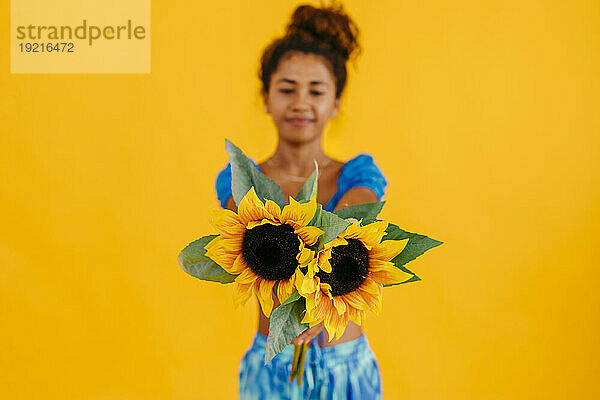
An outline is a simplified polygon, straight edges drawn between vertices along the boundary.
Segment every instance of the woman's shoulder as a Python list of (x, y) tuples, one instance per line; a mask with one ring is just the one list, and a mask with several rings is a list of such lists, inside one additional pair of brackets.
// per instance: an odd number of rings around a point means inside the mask
[(345, 168), (360, 168), (376, 166), (377, 168), (373, 155), (366, 153), (360, 153), (355, 156), (344, 163)]

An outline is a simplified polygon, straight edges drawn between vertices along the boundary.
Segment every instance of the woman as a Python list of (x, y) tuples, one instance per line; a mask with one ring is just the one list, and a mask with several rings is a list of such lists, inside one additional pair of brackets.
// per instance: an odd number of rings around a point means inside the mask
[[(351, 205), (379, 201), (383, 195), (387, 181), (369, 154), (361, 154), (344, 163), (331, 158), (324, 153), (321, 146), (322, 132), (328, 120), (336, 115), (346, 80), (346, 61), (359, 47), (357, 40), (358, 30), (340, 6), (317, 8), (306, 5), (295, 10), (285, 36), (275, 41), (266, 48), (262, 56), (259, 76), (262, 82), (262, 94), (267, 113), (271, 115), (278, 132), (278, 145), (273, 155), (267, 160), (257, 165), (262, 172), (280, 185), (286, 197), (295, 196), (314, 169), (314, 159), (319, 163), (319, 174), (317, 200), (326, 210), (331, 211)], [(374, 399), (381, 398), (381, 378), (378, 365), (360, 326), (350, 321), (343, 335), (330, 342), (322, 323), (306, 330), (293, 340), (293, 344), (309, 343), (302, 386), (289, 382), (293, 346), (289, 345), (268, 364), (264, 366), (265, 345), (269, 327), (269, 320), (258, 306), (259, 318), (258, 329), (251, 347), (244, 356), (240, 365), (239, 383), (240, 399), (292, 399), (327, 398)], [(236, 206), (231, 195), (231, 168), (229, 164), (218, 175), (216, 184), (218, 197), (223, 207), (236, 211)], [(275, 307), (280, 304), (274, 295)]]

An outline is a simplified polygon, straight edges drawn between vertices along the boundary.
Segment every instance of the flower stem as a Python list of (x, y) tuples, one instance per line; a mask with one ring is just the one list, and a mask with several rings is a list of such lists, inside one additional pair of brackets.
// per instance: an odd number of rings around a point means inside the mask
[(297, 383), (298, 386), (301, 386), (303, 373), (303, 370), (307, 348), (308, 347), (307, 343), (303, 343), (301, 346), (301, 352), (299, 358), (299, 362), (298, 369), (296, 373)]
[(292, 361), (290, 376), (290, 382), (293, 382), (296, 375), (299, 358), (300, 355), (301, 345), (294, 345), (294, 353)]

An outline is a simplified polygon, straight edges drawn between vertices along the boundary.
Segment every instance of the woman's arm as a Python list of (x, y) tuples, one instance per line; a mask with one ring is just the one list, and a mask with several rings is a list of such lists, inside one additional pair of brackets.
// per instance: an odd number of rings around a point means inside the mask
[(237, 213), (237, 207), (233, 198), (233, 196), (230, 196), (227, 201), (226, 204), (226, 209), (228, 209)]
[(350, 206), (367, 203), (378, 202), (378, 199), (376, 195), (373, 190), (367, 187), (353, 187), (346, 192), (341, 198), (336, 207), (334, 211), (343, 208)]

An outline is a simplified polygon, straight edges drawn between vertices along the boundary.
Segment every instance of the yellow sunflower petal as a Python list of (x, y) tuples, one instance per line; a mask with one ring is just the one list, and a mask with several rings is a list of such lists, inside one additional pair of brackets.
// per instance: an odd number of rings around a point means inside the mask
[(341, 296), (334, 296), (333, 299), (333, 304), (339, 315), (341, 315), (346, 312), (346, 304)]
[(302, 318), (301, 323), (309, 323), (313, 322), (312, 318), (310, 318), (310, 316), (308, 312), (307, 311), (304, 315), (303, 320)]
[(273, 308), (274, 302), (272, 292), (273, 294), (273, 287), (276, 281), (261, 279), (260, 278), (259, 283), (258, 291), (257, 293), (262, 310), (265, 316), (270, 317)]
[(370, 231), (377, 232), (384, 232), (387, 228), (389, 224), (389, 222), (385, 221), (376, 221), (363, 226), (362, 227), (363, 229), (372, 232)]
[(314, 251), (313, 251), (308, 248), (303, 248), (297, 255), (296, 257), (298, 261), (298, 264), (301, 266), (307, 265), (314, 257)]
[(298, 202), (290, 196), (289, 198), (290, 204), (283, 207), (281, 218), (282, 223), (288, 223), (296, 228), (299, 228), (308, 224), (312, 219), (316, 211), (316, 199), (314, 196), (308, 203), (300, 203)]
[(241, 251), (241, 249), (243, 241), (243, 237), (242, 236), (238, 236), (236, 237), (222, 237), (220, 243), (218, 243), (222, 246), (223, 250), (229, 252), (237, 254)]
[(331, 257), (331, 249), (324, 249), (319, 252), (317, 256), (318, 259), (317, 264), (315, 269), (317, 273), (319, 271), (317, 270), (322, 270), (327, 273), (331, 273), (332, 269), (330, 261)]
[(339, 339), (343, 334), (344, 333), (348, 323), (349, 319), (349, 314), (346, 312), (338, 316), (337, 323), (336, 337)]
[(321, 291), (329, 297), (329, 299), (332, 299), (333, 297), (331, 293), (332, 289), (330, 285), (326, 283), (322, 282), (319, 284)]
[(372, 259), (377, 259), (385, 261), (390, 261), (403, 251), (407, 244), (409, 240), (409, 238), (401, 240), (386, 240), (372, 247), (369, 253), (369, 257)]
[(382, 306), (381, 300), (381, 296), (379, 295), (375, 295), (365, 291), (361, 291), (361, 294), (369, 308), (372, 311), (378, 316), (380, 315), (380, 311)]
[(378, 316), (382, 306), (382, 293), (383, 285), (374, 281), (371, 277), (367, 277), (363, 283), (358, 290), (361, 295), (370, 309), (376, 313)]
[(242, 224), (237, 214), (229, 209), (212, 209), (211, 212), (210, 223), (222, 234), (228, 236), (242, 235), (245, 230), (244, 224)]
[(361, 311), (354, 308), (350, 307), (348, 311), (349, 317), (349, 319), (359, 325), (361, 325), (363, 320)]
[(265, 207), (271, 216), (276, 220), (280, 222), (281, 220), (281, 209), (279, 205), (273, 201), (269, 199), (267, 199), (265, 203)]
[(326, 316), (324, 325), (328, 332), (330, 341), (333, 339), (334, 335), (339, 339), (342, 335), (345, 330), (347, 323), (348, 319), (347, 312), (340, 315), (335, 312), (331, 312)]
[(308, 269), (307, 270), (307, 274), (311, 275), (311, 276), (316, 274), (317, 273), (319, 269), (317, 264), (317, 260), (318, 259), (314, 258), (307, 264)]
[(330, 262), (329, 259), (325, 259), (320, 265), (319, 263), (319, 269), (327, 273), (331, 273), (332, 271), (332, 267)]
[(240, 305), (245, 304), (252, 294), (252, 288), (253, 284), (243, 284), (235, 283), (234, 286), (233, 300), (236, 308)]
[(320, 321), (319, 322), (315, 321), (311, 321), (308, 323), (308, 327), (311, 328), (316, 325), (318, 325)]
[[(324, 248), (327, 249), (329, 249), (336, 246), (342, 245), (346, 245), (348, 244), (347, 240), (343, 237), (341, 236), (339, 236), (324, 244)], [(343, 231), (341, 235), (345, 234), (344, 233)]]
[(312, 319), (309, 313), (307, 311), (304, 315), (302, 320), (301, 323), (308, 323), (310, 328), (320, 323), (322, 321)]
[(337, 325), (335, 324), (337, 313), (331, 312), (325, 316), (324, 321), (324, 326), (327, 332), (329, 337), (329, 341), (332, 341), (335, 335), (336, 329), (337, 329)]
[(232, 274), (241, 274), (244, 270), (249, 269), (249, 268), (244, 259), (241, 253), (239, 253), (234, 262), (231, 268), (228, 272)]
[(229, 251), (226, 245), (223, 244), (224, 239), (219, 236), (212, 240), (209, 244), (205, 246), (206, 251), (205, 255), (216, 263), (228, 272), (232, 273), (231, 271), (234, 263), (237, 257), (238, 251)]
[(311, 302), (307, 297), (307, 312), (309, 312), (312, 319), (320, 321), (323, 320), (328, 313), (334, 312), (332, 300), (331, 300), (326, 296), (321, 293), (320, 290), (315, 291), (313, 296), (311, 296)]
[(278, 225), (282, 225), (280, 223), (272, 220), (271, 219), (263, 218), (262, 220), (258, 221), (250, 221), (248, 222), (246, 227), (247, 229), (251, 229), (258, 226), (266, 224)]
[(307, 313), (315, 307), (316, 303), (315, 299), (316, 295), (316, 292), (314, 292), (304, 295), (306, 302), (306, 307)]
[(257, 278), (259, 278), (250, 268), (246, 268), (235, 278), (235, 282), (242, 284), (250, 284), (254, 282)]
[(339, 237), (346, 238), (357, 238), (361, 231), (361, 226), (360, 228), (359, 222), (352, 222), (339, 236)]
[(370, 224), (360, 227), (360, 232), (356, 238), (359, 239), (368, 250), (372, 250), (372, 247), (380, 243), (382, 238), (386, 235), (385, 229), (389, 226), (387, 221), (377, 221)]
[(370, 309), (369, 308), (363, 297), (356, 291), (355, 291), (342, 295), (342, 296), (349, 307), (351, 309), (366, 310)]
[(222, 239), (223, 238), (219, 235), (214, 238), (208, 243), (204, 246), (204, 249), (208, 251), (209, 249), (213, 248), (218, 245)]
[(360, 289), (364, 291), (375, 295), (379, 295), (381, 292), (380, 285), (375, 281), (369, 277), (367, 277), (364, 281), (360, 287)]
[(271, 214), (267, 210), (264, 204), (258, 197), (255, 191), (254, 186), (252, 186), (246, 195), (242, 199), (238, 207), (238, 215), (241, 223), (245, 226), (251, 221), (260, 221), (264, 218), (271, 219)]
[(395, 266), (392, 262), (387, 261), (375, 260), (370, 260), (370, 266), (369, 275), (372, 279), (381, 284), (391, 284), (400, 283), (405, 281), (413, 277), (413, 275), (405, 272), (399, 268)]
[(318, 238), (325, 232), (318, 227), (312, 226), (303, 226), (303, 227), (296, 229), (295, 232), (302, 240), (306, 245), (312, 245), (316, 243)]
[(305, 275), (301, 272), (299, 268), (296, 268), (296, 269), (292, 278), (290, 279), (293, 281), (295, 289), (299, 291), (305, 277)]
[(293, 293), (294, 289), (294, 282), (295, 280), (293, 275), (292, 278), (287, 280), (280, 280), (277, 289), (277, 296), (280, 302), (281, 303), (282, 303)]
[(316, 291), (319, 284), (319, 278), (313, 275), (306, 274), (303, 278), (299, 289), (298, 289), (300, 294), (304, 295), (312, 293)]

